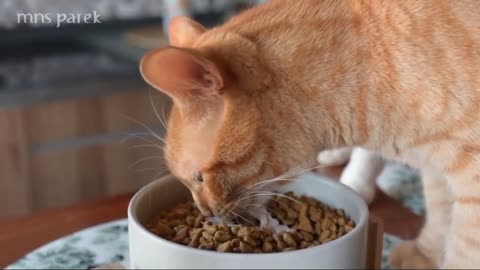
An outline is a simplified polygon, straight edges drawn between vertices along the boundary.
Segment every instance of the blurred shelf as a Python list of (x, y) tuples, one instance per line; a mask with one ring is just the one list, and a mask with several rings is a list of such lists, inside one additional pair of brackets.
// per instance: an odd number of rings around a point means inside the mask
[(149, 87), (141, 78), (139, 74), (136, 75), (126, 76), (94, 81), (80, 83), (78, 84), (66, 84), (60, 85), (39, 87), (20, 89), (21, 88), (9, 89), (2, 89), (0, 92), (0, 109), (12, 109), (25, 106), (34, 105), (40, 103), (69, 99), (86, 97), (112, 95), (112, 94), (130, 91), (146, 91)]

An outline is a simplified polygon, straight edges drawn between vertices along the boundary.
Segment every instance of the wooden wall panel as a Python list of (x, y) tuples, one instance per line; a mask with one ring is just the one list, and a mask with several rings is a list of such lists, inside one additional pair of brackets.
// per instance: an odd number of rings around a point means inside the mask
[(110, 131), (105, 128), (104, 121), (104, 117), (102, 104), (99, 97), (95, 98), (86, 98), (78, 99), (75, 103), (71, 105), (75, 110), (75, 119), (73, 119), (74, 124), (76, 129), (75, 136), (78, 137), (87, 136), (91, 136), (97, 134), (101, 134)]
[[(0, 152), (0, 168), (2, 175), (0, 182), (0, 199), (9, 201), (0, 205), (0, 217), (29, 213), (45, 209), (62, 207), (83, 200), (134, 191), (162, 175), (161, 171), (165, 169), (160, 142), (149, 135), (147, 129), (142, 124), (153, 128), (163, 136), (163, 130), (151, 104), (153, 100), (159, 112), (163, 109), (166, 115), (170, 105), (169, 99), (164, 95), (156, 92), (132, 91), (110, 96), (91, 97), (58, 101), (36, 105), (12, 112), (8, 114), (0, 112), (0, 129), (9, 131), (0, 133), (0, 149), (10, 149)], [(140, 147), (155, 141), (156, 147)], [(135, 134), (145, 139), (140, 139), (127, 134)]]
[(18, 214), (25, 214), (30, 212), (32, 203), (31, 199), (30, 170), (28, 155), (28, 146), (27, 137), (25, 133), (25, 127), (21, 111), (15, 110), (2, 110), (0, 113), (0, 217)]
[(104, 162), (104, 145), (94, 145), (96, 146), (84, 147), (76, 151), (76, 174), (78, 183), (78, 187), (80, 191), (80, 196), (78, 200), (97, 198), (107, 194), (107, 181), (105, 173), (106, 170)]
[(30, 143), (33, 145), (45, 143), (73, 137), (77, 135), (76, 121), (75, 121), (77, 114), (75, 103), (75, 101), (64, 101), (62, 102), (52, 102), (44, 104), (31, 106), (33, 107), (24, 108), (25, 122)]
[(104, 159), (105, 163), (108, 194), (112, 195), (126, 192), (136, 190), (164, 174), (165, 170), (162, 153), (160, 149), (151, 147), (135, 147), (146, 144), (138, 140), (129, 140), (123, 143), (112, 143), (105, 146)]
[(76, 153), (72, 151), (56, 151), (54, 152), (44, 153), (41, 155), (36, 155), (32, 157), (32, 178), (33, 190), (34, 210), (37, 211), (43, 209), (59, 207), (75, 202), (81, 197), (81, 190), (78, 181), (78, 177), (76, 167)]
[(106, 130), (122, 130), (134, 127), (144, 129), (140, 123), (150, 126), (153, 125), (161, 125), (155, 113), (152, 103), (154, 104), (159, 114), (161, 115), (163, 110), (166, 116), (170, 105), (170, 99), (162, 94), (152, 90), (147, 91), (143, 91), (141, 95), (137, 93), (133, 93), (125, 95), (120, 95), (113, 97), (104, 98), (101, 100), (105, 120)]

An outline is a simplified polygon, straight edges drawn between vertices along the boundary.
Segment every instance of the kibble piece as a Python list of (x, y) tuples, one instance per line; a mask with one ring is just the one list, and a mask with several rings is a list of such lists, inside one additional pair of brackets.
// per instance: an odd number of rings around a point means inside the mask
[(242, 238), (247, 235), (249, 234), (249, 230), (248, 227), (241, 227), (236, 234), (238, 237)]
[(238, 226), (234, 226), (230, 228), (230, 230), (233, 235), (237, 235), (237, 234), (240, 229), (240, 227)]
[(311, 220), (316, 222), (321, 220), (322, 219), (321, 212), (317, 209), (313, 207), (310, 207), (309, 210), (309, 216)]
[(292, 231), (294, 232), (290, 232), (290, 233), (292, 237), (295, 241), (296, 242), (298, 243), (303, 240), (303, 235), (300, 233), (303, 231)]
[(279, 235), (275, 234), (274, 236), (273, 234), (273, 237), (276, 243), (277, 249), (278, 251), (282, 251), (289, 246), (286, 245), (286, 244)]
[(190, 226), (190, 227), (194, 227), (196, 219), (194, 216), (187, 216), (185, 220), (186, 224)]
[(321, 244), (324, 244), (331, 241), (331, 239), (329, 238), (323, 240), (322, 239)]
[(205, 231), (202, 233), (202, 237), (208, 241), (208, 242), (212, 242), (213, 241), (213, 237), (212, 234), (207, 231)]
[(212, 242), (210, 242), (204, 238), (202, 236), (199, 240), (200, 245), (206, 246), (207, 245), (211, 243)]
[(190, 245), (188, 244), (192, 241), (191, 240), (190, 238), (184, 238), (182, 242), (183, 245)]
[(272, 252), (273, 251), (273, 247), (272, 243), (268, 241), (264, 241), (262, 247), (262, 251), (266, 253)]
[(232, 239), (232, 238), (229, 234), (221, 230), (216, 232), (213, 238), (216, 243), (223, 243)]
[(342, 216), (341, 218), (337, 219), (337, 224), (341, 226), (347, 225), (346, 224), (345, 220)]
[(249, 235), (252, 239), (257, 240), (263, 238), (263, 231), (258, 230), (255, 230), (251, 231)]
[(283, 252), (292, 251), (297, 249), (293, 247), (289, 247), (284, 249), (283, 248)]
[(174, 229), (176, 232), (177, 237), (179, 235), (185, 236), (188, 235), (189, 227), (185, 225), (180, 225), (174, 228)]
[(241, 240), (237, 238), (233, 239), (231, 241), (232, 246), (235, 247), (239, 247)]
[(337, 226), (334, 224), (332, 224), (332, 226), (328, 229), (332, 232), (337, 232)]
[(308, 217), (307, 212), (308, 214), (308, 205), (304, 204), (301, 209), (299, 215), (299, 222), (296, 227), (301, 230), (309, 232), (313, 232), (313, 227), (309, 218)]
[(154, 230), (154, 234), (155, 233), (159, 235), (164, 237), (173, 233), (175, 231), (167, 225), (163, 223), (159, 223), (155, 226)]
[(333, 222), (328, 218), (326, 218), (321, 221), (321, 226), (322, 230), (328, 230), (333, 224)]
[(292, 206), (295, 210), (299, 212), (301, 209), (303, 204), (298, 203), (294, 203)]
[(327, 230), (326, 230), (322, 232), (319, 238), (320, 241), (323, 241), (329, 238), (331, 234), (331, 231)]
[(284, 221), (283, 219), (283, 224), (289, 226), (293, 225), (297, 222), (296, 221), (295, 219), (285, 219)]
[(191, 230), (190, 233), (190, 237), (194, 238), (198, 238), (202, 235), (203, 231), (203, 229), (201, 228), (195, 228)]
[(310, 233), (305, 231), (301, 231), (300, 233), (305, 241), (310, 242), (314, 239), (313, 235)]
[(322, 229), (321, 222), (316, 222), (315, 225), (315, 232), (317, 235), (321, 235), (322, 231)]
[(195, 221), (194, 226), (196, 228), (198, 228), (202, 226), (202, 223), (204, 219), (203, 216), (198, 216)]
[(280, 241), (276, 242), (276, 244), (278, 251), (282, 251), (286, 248), (288, 247), (283, 241)]
[(244, 253), (252, 253), (254, 250), (254, 248), (246, 243), (242, 241), (241, 240), (239, 247), (241, 252)]
[(232, 249), (232, 245), (231, 241), (227, 241), (223, 243), (218, 246), (217, 249), (218, 252), (230, 252)]
[(312, 232), (314, 231), (311, 222), (308, 218), (304, 219), (301, 219), (299, 223), (298, 223), (296, 227), (297, 229), (309, 232), (313, 233)]
[(348, 233), (349, 232), (353, 229), (353, 227), (349, 225), (345, 225), (344, 227), (346, 232)]
[(312, 243), (305, 241), (300, 242), (300, 245), (299, 245), (301, 249), (303, 249), (308, 247), (313, 244), (310, 244)]
[(292, 196), (285, 194), (287, 196), (287, 197), (284, 197), (283, 196), (278, 198), (277, 199), (280, 205), (281, 205), (286, 208), (289, 208), (292, 201), (291, 199), (287, 198), (288, 197), (291, 197), (294, 195), (292, 193)]
[[(286, 214), (285, 210), (282, 209), (284, 208), (277, 208), (274, 213), (275, 213), (275, 215), (278, 219), (282, 220), (286, 219), (287, 214)], [(280, 203), (279, 205), (281, 205)]]
[(181, 225), (182, 225), (183, 222), (180, 220), (171, 220), (168, 225), (171, 227), (175, 227)]
[(217, 230), (216, 226), (212, 225), (210, 222), (205, 222), (203, 225), (203, 229), (211, 234), (214, 234)]
[(253, 247), (257, 245), (257, 242), (252, 238), (248, 235), (246, 235), (243, 237), (243, 241), (251, 246), (253, 246)]
[(293, 220), (297, 218), (298, 218), (298, 212), (291, 208), (289, 208), (288, 210), (287, 208), (287, 213), (286, 215), (287, 219), (291, 219)]
[(197, 248), (208, 250), (212, 250), (214, 246), (214, 244), (212, 243), (208, 243), (204, 244), (199, 245), (199, 247)]
[(296, 248), (297, 245), (294, 239), (293, 239), (291, 234), (289, 233), (284, 233), (282, 239), (283, 237), (283, 240), (287, 245), (291, 247)]

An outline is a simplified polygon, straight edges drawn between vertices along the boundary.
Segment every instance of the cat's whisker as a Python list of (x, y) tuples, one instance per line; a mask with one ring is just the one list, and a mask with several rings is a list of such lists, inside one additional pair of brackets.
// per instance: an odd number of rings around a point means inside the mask
[(150, 181), (153, 181), (157, 180), (165, 176), (165, 172), (167, 171), (167, 168), (163, 168), (163, 169), (158, 172), (158, 173), (154, 175), (153, 180)]
[(290, 178), (288, 179), (273, 179), (269, 180), (269, 183), (266, 183), (262, 186), (258, 186), (254, 188), (249, 189), (242, 193), (237, 195), (236, 197), (239, 199), (252, 194), (256, 192), (269, 191), (267, 190), (263, 190), (261, 189), (265, 187), (270, 183), (276, 182), (287, 181), (293, 181), (296, 179)]
[(245, 204), (243, 205), (242, 206), (242, 207), (247, 206), (255, 206), (259, 208), (265, 208), (267, 210), (276, 214), (278, 214), (280, 213), (276, 210), (272, 210), (274, 209), (264, 206), (266, 205), (258, 204)]
[(279, 181), (291, 181), (296, 179), (290, 178), (291, 177), (295, 177), (293, 176), (299, 175), (307, 171), (308, 171), (308, 169), (304, 171), (299, 171), (298, 167), (302, 167), (300, 166), (293, 168), (282, 174), (272, 179), (269, 179), (262, 181), (256, 183), (247, 188), (246, 190), (241, 192), (242, 193), (247, 193), (247, 194), (251, 191), (259, 190), (261, 188), (270, 183), (276, 182)]
[(164, 152), (171, 154), (168, 149), (169, 148), (165, 148), (161, 145), (156, 144), (156, 143), (142, 137), (134, 134), (130, 134), (130, 136), (137, 138), (146, 142), (151, 143), (149, 144), (145, 144), (132, 146), (132, 148), (137, 148), (150, 147), (154, 147), (160, 149)]
[(161, 147), (163, 145), (160, 145), (152, 141), (141, 136), (137, 134), (134, 133), (132, 134), (127, 135), (127, 136), (142, 140), (149, 143), (153, 145), (157, 145)]
[(134, 171), (136, 172), (140, 172), (151, 171), (155, 171), (158, 169), (154, 168), (141, 168), (143, 169), (138, 169)]
[(251, 224), (251, 225), (256, 226), (256, 224), (246, 218), (241, 215), (238, 214), (231, 210), (228, 210), (228, 212), (246, 221)]
[(288, 171), (274, 178), (265, 180), (263, 181), (258, 182), (250, 186), (245, 190), (240, 191), (239, 193), (243, 193), (251, 191), (251, 190), (257, 186), (261, 185), (267, 182), (273, 182), (279, 179), (284, 179), (282, 178), (288, 177), (292, 175), (293, 177), (294, 173), (294, 169), (290, 170), (288, 170)]
[(274, 192), (262, 192), (264, 193), (259, 193), (250, 195), (239, 200), (236, 202), (238, 203), (245, 200), (256, 197), (263, 196), (277, 196), (281, 197), (286, 198), (300, 204), (304, 204), (302, 202), (288, 196), (280, 193)]
[(136, 136), (149, 135), (148, 133), (142, 132), (138, 132), (134, 133), (129, 133), (125, 135), (125, 137), (119, 142), (123, 144), (124, 143), (127, 141), (132, 139), (132, 137), (135, 138), (139, 138)]
[(147, 125), (137, 120), (126, 115), (121, 115), (124, 117), (140, 125), (146, 129), (152, 136), (164, 143), (166, 143), (166, 141), (151, 128)]
[[(165, 123), (164, 118), (161, 117), (157, 109), (153, 100), (152, 93), (151, 89), (149, 92), (149, 96), (150, 102), (156, 116), (162, 125), (165, 130), (166, 128), (166, 121)], [(163, 110), (162, 111), (163, 113)]]
[(154, 144), (139, 144), (141, 145), (135, 145), (130, 147), (133, 148), (157, 148), (163, 150), (165, 149), (161, 146)]
[(250, 191), (257, 190), (269, 184), (280, 181), (293, 181), (296, 179), (292, 178), (283, 178), (286, 177), (292, 177), (300, 175), (309, 171), (317, 168), (326, 167), (326, 165), (317, 164), (315, 165), (305, 165), (305, 168), (302, 168), (302, 165), (292, 169), (281, 175), (272, 179), (270, 179), (258, 182), (252, 185), (245, 190), (243, 191), (239, 194), (236, 196), (243, 194), (248, 194)]
[(127, 168), (130, 169), (136, 165), (142, 162), (143, 161), (154, 159), (164, 159), (164, 156), (152, 156), (148, 157), (142, 158), (135, 162)]

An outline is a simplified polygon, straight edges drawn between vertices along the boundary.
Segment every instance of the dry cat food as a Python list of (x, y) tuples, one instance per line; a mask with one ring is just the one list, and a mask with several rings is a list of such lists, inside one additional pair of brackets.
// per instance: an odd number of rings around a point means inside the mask
[(277, 219), (280, 224), (288, 226), (287, 230), (277, 233), (271, 229), (253, 225), (247, 222), (240, 223), (244, 219), (238, 218), (239, 224), (233, 225), (222, 222), (215, 224), (203, 216), (192, 201), (181, 204), (170, 210), (164, 212), (153, 222), (145, 226), (153, 233), (168, 240), (184, 245), (197, 248), (222, 252), (247, 253), (264, 253), (290, 251), (320, 245), (338, 238), (351, 231), (355, 226), (354, 222), (346, 216), (343, 210), (332, 208), (314, 199), (305, 196), (297, 197), (290, 192), (285, 195), (293, 199), (276, 196), (267, 202), (266, 208), (273, 218)]

